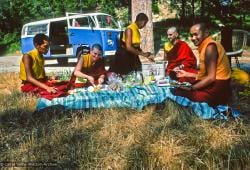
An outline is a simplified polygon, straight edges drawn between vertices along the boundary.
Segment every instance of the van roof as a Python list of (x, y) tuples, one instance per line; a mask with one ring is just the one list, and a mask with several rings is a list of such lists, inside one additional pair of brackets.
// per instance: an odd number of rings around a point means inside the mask
[[(68, 18), (73, 18), (81, 16), (89, 16), (104, 15), (110, 15), (106, 13), (102, 13), (96, 12), (94, 13), (68, 13), (69, 14), (71, 15), (69, 16), (59, 17), (47, 19), (37, 21), (31, 22), (24, 24), (24, 26), (28, 25), (39, 24), (47, 23), (49, 22), (60, 21), (64, 20)], [(66, 16), (67, 14), (67, 12), (66, 11)]]

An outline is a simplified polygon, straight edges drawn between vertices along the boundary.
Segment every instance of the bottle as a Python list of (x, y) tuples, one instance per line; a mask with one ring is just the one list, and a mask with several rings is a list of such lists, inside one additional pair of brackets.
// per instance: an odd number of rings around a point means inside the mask
[(144, 84), (144, 79), (143, 74), (144, 73), (140, 72), (139, 73), (140, 84)]
[(154, 72), (152, 70), (150, 74), (150, 79), (151, 81), (155, 81), (155, 79)]

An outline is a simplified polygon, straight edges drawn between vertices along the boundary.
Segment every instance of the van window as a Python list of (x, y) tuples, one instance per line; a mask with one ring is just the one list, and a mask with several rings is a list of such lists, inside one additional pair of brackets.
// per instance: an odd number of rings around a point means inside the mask
[(112, 16), (106, 15), (98, 15), (97, 18), (99, 24), (101, 28), (110, 28), (117, 29), (119, 28), (118, 24), (117, 24)]
[(76, 27), (93, 27), (94, 25), (94, 24), (93, 20), (89, 17), (78, 17), (80, 18), (71, 19), (70, 22), (71, 26)]
[(28, 26), (27, 35), (34, 35), (38, 33), (42, 33), (47, 34), (47, 28), (48, 24), (41, 24), (37, 25), (32, 25)]

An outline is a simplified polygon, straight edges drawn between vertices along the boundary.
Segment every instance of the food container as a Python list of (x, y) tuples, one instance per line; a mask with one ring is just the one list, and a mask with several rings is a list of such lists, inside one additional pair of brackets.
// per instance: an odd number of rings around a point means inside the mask
[(164, 60), (164, 62), (148, 63), (146, 63), (142, 64), (142, 72), (144, 77), (155, 75), (153, 76), (164, 77), (165, 77), (165, 73), (166, 63)]

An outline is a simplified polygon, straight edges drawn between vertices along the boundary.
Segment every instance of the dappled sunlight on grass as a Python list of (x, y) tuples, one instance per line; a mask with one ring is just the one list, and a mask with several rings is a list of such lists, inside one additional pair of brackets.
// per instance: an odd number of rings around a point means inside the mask
[(33, 111), (36, 109), (37, 102), (37, 98), (31, 95), (28, 95), (24, 94), (19, 100), (17, 103), (18, 107), (22, 109), (26, 109), (32, 112)]
[(173, 136), (171, 135), (173, 134), (167, 134), (169, 135), (161, 136), (156, 142), (149, 145), (148, 148), (149, 155), (151, 155), (151, 162), (153, 162), (156, 168), (158, 166), (156, 165), (163, 167), (174, 168), (172, 167), (177, 165), (175, 164), (179, 164), (179, 168), (180, 167), (183, 157), (185, 157), (190, 155), (195, 151), (192, 151), (196, 148), (192, 148), (186, 147), (182, 144), (185, 143), (182, 138), (177, 138)]
[(215, 149), (224, 148), (237, 143), (241, 141), (240, 140), (239, 135), (235, 134), (233, 130), (234, 129), (229, 128), (215, 127), (207, 129), (206, 128), (205, 134), (206, 132), (207, 141), (213, 149)]
[(20, 91), (21, 80), (19, 78), (19, 74), (17, 73), (13, 73), (5, 72), (7, 73), (3, 72), (5, 73), (0, 73), (1, 80), (0, 81), (0, 94), (11, 94), (12, 92), (17, 90)]
[[(250, 138), (250, 124), (249, 117), (245, 116), (236, 120), (230, 118), (228, 121), (208, 120), (200, 120), (189, 108), (185, 108), (169, 100), (157, 106), (153, 105), (147, 106), (142, 110), (124, 109), (119, 108), (115, 109), (96, 109), (74, 110), (65, 110), (61, 107), (51, 107), (38, 112), (36, 108), (37, 97), (23, 94), (18, 90), (16, 85), (9, 84), (11, 93), (7, 94), (0, 94), (0, 162), (6, 161), (13, 162), (55, 162), (61, 167), (68, 169), (183, 169), (243, 169), (249, 165), (250, 155)], [(13, 81), (19, 81), (16, 75), (2, 75), (4, 80), (6, 80), (12, 77)]]

